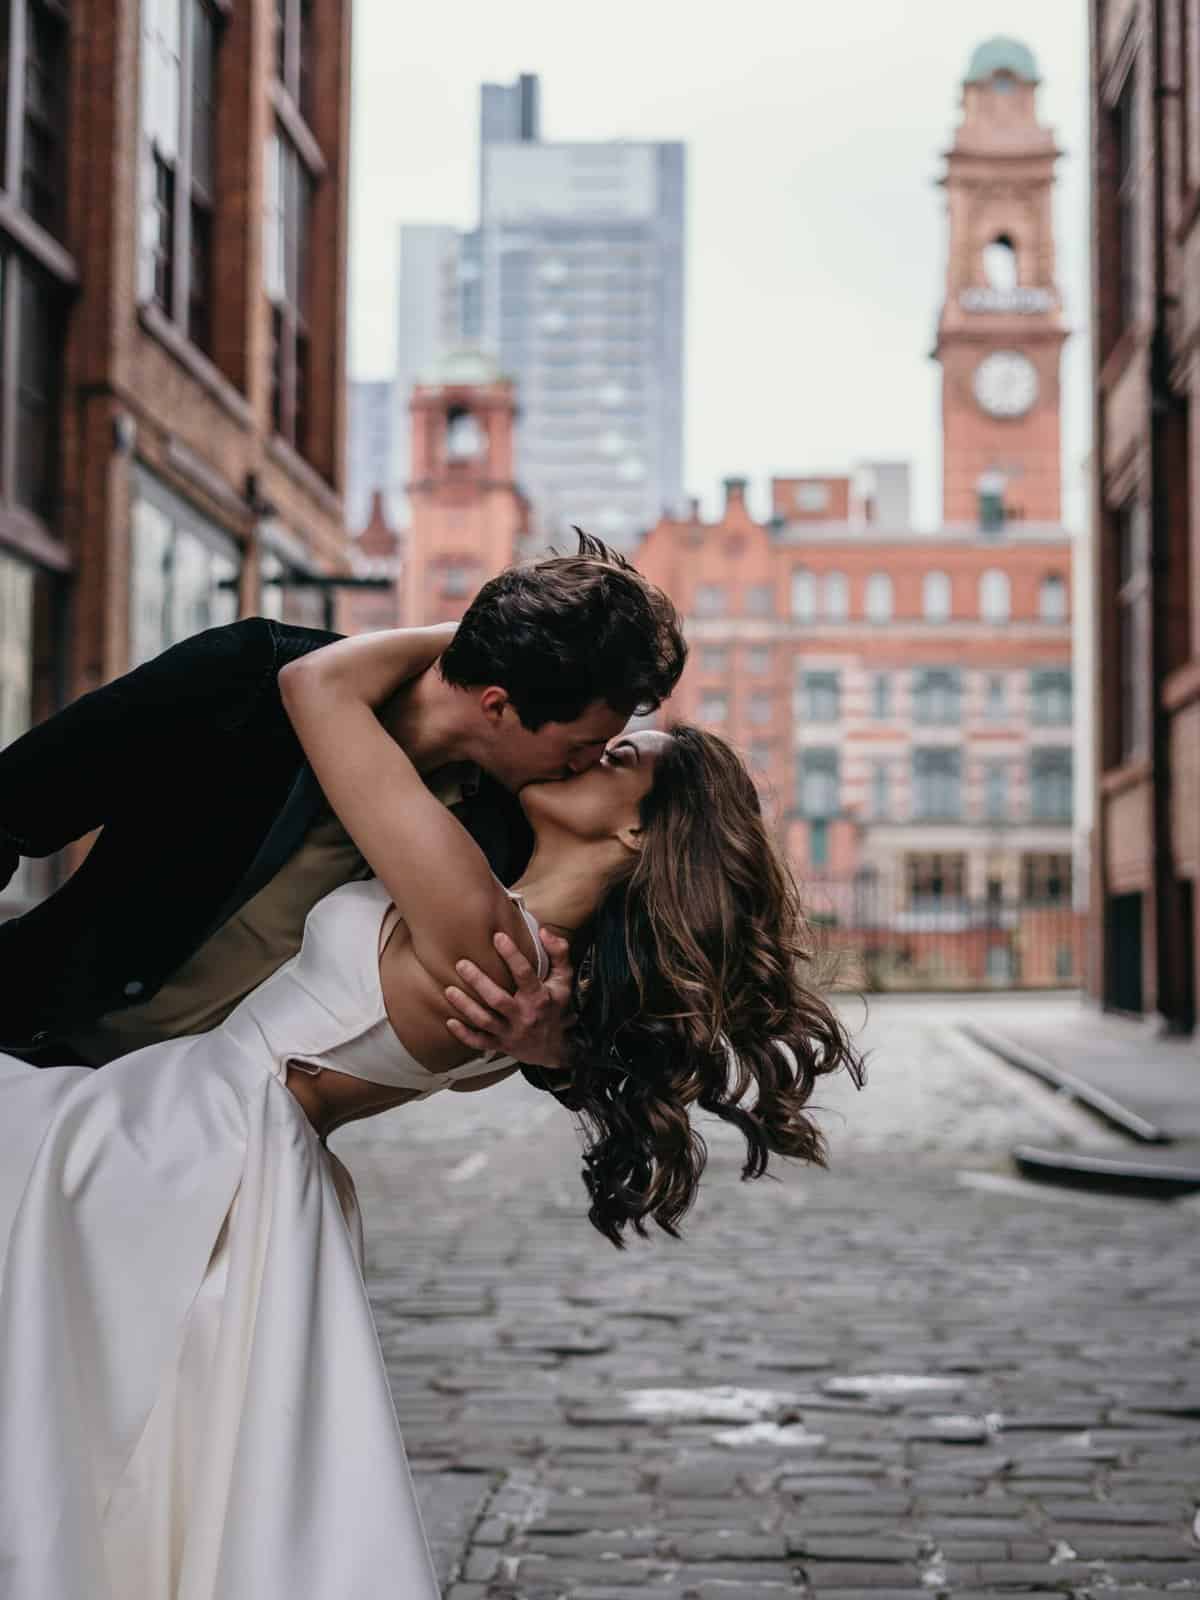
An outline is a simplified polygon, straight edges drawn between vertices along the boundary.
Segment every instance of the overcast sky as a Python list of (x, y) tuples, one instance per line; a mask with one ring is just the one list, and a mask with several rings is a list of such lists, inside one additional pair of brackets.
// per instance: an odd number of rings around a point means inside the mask
[(859, 457), (908, 458), (914, 463), (916, 520), (932, 525), (939, 509), (938, 368), (928, 358), (943, 287), (946, 238), (943, 191), (933, 185), (958, 115), (959, 84), (975, 43), (1000, 32), (1029, 44), (1041, 70), (1040, 111), (1062, 146), (1056, 214), (1060, 284), (1072, 333), (1064, 361), (1064, 505), (1069, 526), (1083, 515), (1082, 464), (1088, 447), (1087, 252), (1087, 45), (1085, 0), (742, 0), (731, 6), (698, 7), (693, 0), (468, 0), (415, 7), (388, 0), (355, 0), (350, 300), (352, 376), (390, 377), (394, 360), (397, 229), (400, 222), (475, 222), (479, 84), (533, 72), (541, 78), (543, 139), (682, 139), (687, 145), (685, 484), (715, 514), (724, 475), (748, 476), (751, 509), (765, 517), (770, 475), (843, 470)]

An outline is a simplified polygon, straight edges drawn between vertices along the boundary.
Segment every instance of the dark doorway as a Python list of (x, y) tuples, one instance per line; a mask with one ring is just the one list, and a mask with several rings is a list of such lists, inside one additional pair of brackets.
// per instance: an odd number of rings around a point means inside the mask
[(1139, 893), (1110, 896), (1108, 903), (1106, 951), (1106, 961), (1108, 977), (1106, 1003), (1113, 1009), (1141, 1014), (1143, 1007), (1142, 958), (1142, 916), (1143, 896)]

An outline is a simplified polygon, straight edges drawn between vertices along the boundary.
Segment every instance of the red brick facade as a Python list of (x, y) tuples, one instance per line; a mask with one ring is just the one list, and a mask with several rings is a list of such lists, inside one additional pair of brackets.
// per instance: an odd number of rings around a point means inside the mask
[(411, 405), (412, 461), (408, 494), (412, 517), (402, 583), (402, 617), (412, 625), (458, 618), (484, 580), (516, 561), (529, 528), (529, 506), (514, 480), (514, 428), (516, 401), (512, 383), (499, 377), (489, 360), (473, 351), (461, 351), (446, 358), (440, 370), (414, 387)]
[(746, 512), (741, 482), (731, 480), (725, 513), (718, 523), (661, 521), (637, 555), (640, 569), (670, 592), (687, 619), (690, 662), (667, 711), (668, 719), (694, 720), (722, 732), (744, 752), (757, 773), (792, 860), (806, 878), (872, 873), (900, 907), (928, 897), (912, 887), (923, 857), (947, 857), (961, 878), (958, 900), (1021, 902), (1040, 871), (1054, 877), (1056, 898), (1069, 899), (1072, 842), (1069, 807), (1071, 733), (1070, 542), (1060, 528), (1021, 528), (993, 541), (972, 533), (930, 535), (837, 522), (755, 524)]
[[(0, 584), (6, 632), (27, 641), (1, 664), (2, 738), (196, 628), (261, 609), (319, 623), (328, 615), (322, 590), (306, 580), (347, 569), (343, 524), (346, 286), (351, 0), (243, 5), (227, 0), (181, 0), (155, 7), (93, 0), (38, 6), (40, 26), (30, 24), (34, 0), (10, 0), (0, 238), (5, 393), (0, 479)], [(25, 83), (49, 76), (45, 103), (61, 107), (52, 135), (35, 140), (23, 100)], [(49, 49), (46, 26), (61, 35)]]
[(1091, 0), (1094, 443), (1093, 458), (1097, 783), (1092, 902), (1096, 914), (1092, 985), (1105, 1004), (1128, 1011), (1158, 1013), (1173, 1030), (1193, 1028), (1200, 971), (1200, 806), (1200, 244), (1200, 0)]

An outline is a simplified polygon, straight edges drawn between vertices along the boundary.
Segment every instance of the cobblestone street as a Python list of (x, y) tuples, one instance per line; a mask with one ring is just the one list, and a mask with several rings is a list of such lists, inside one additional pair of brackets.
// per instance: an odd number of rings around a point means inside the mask
[(357, 1179), (368, 1238), (370, 1287), (402, 1425), (447, 1598), (732, 1600), (789, 1593), (889, 1596), (1014, 1591), (1114, 1595), (1200, 1589), (1200, 1320), (1196, 1287), (1197, 1204), (1114, 1199), (1028, 1185), (1012, 1174), (1006, 1149), (1025, 1138), (1111, 1149), (1116, 1137), (969, 1043), (953, 1029), (969, 1001), (873, 1000), (862, 1040), (873, 1052), (865, 1091), (837, 1081), (817, 1094), (832, 1151), (831, 1171), (778, 1169), (780, 1182), (739, 1183), (740, 1140), (706, 1121), (712, 1159), (682, 1244), (658, 1233), (619, 1254), (588, 1225), (571, 1118), (516, 1079), (478, 1095), (448, 1095), (343, 1132), (334, 1143)]

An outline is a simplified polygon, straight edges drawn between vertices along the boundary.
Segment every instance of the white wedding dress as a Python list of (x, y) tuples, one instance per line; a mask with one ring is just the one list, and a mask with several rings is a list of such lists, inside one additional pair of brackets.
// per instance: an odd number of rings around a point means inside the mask
[[(434, 1600), (439, 1592), (366, 1291), (361, 1224), (351, 1174), (321, 1142), (286, 1083), (286, 1064), (297, 1060), (429, 1094), (504, 1063), (479, 1059), (437, 1076), (423, 1069), (400, 1044), (386, 1018), (377, 962), (390, 897), (376, 878), (339, 887), (309, 913), (301, 950), (209, 1033), (148, 1046), (95, 1071), (84, 1067), (35, 1068), (0, 1054), (0, 1595), (10, 1600)], [(513, 895), (532, 930), (542, 972), (547, 964), (531, 916)]]

